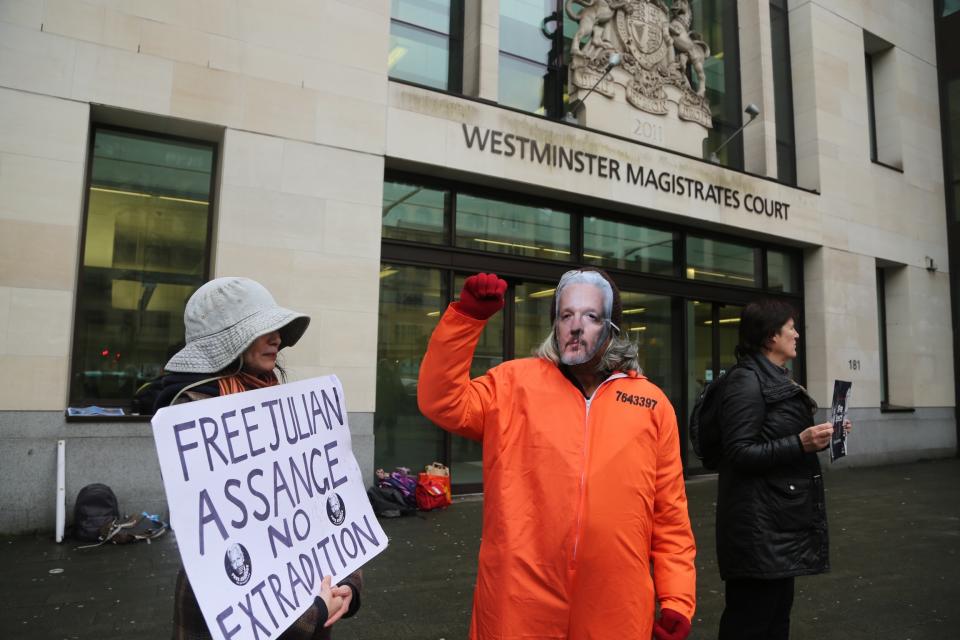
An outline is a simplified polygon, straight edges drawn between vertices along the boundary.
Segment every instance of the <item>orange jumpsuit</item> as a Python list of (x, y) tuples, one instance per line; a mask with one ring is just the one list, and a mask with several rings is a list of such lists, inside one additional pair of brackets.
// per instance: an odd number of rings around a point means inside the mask
[(589, 402), (553, 363), (536, 357), (509, 361), (470, 381), (469, 372), (474, 349), (485, 324), (449, 308), (434, 332), (420, 370), (417, 401), (423, 414), (448, 431), (483, 442), (484, 502), (482, 537), (470, 635), (473, 640), (553, 639), (594, 640), (651, 639), (655, 600), (692, 620), (695, 604), (695, 544), (688, 516), (675, 413), (664, 393), (642, 375), (614, 373), (598, 388)]

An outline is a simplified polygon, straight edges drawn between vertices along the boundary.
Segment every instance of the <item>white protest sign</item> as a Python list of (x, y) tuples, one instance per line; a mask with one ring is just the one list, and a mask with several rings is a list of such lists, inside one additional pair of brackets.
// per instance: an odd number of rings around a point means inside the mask
[(334, 375), (163, 408), (153, 418), (152, 425), (173, 526), (186, 572), (213, 638), (224, 640), (273, 637), (285, 630), (313, 603), (323, 576), (330, 575), (335, 584), (385, 549), (388, 541), (370, 506), (352, 448), (342, 385)]

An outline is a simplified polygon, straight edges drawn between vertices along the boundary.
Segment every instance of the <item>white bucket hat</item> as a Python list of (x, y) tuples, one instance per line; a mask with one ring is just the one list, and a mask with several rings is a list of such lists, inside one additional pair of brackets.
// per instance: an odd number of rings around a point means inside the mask
[(282, 338), (280, 348), (294, 345), (304, 333), (310, 321), (308, 316), (278, 306), (268, 290), (254, 280), (240, 277), (224, 277), (212, 280), (201, 286), (187, 302), (184, 315), (186, 345), (167, 362), (165, 369), (170, 372), (191, 373), (214, 373), (220, 371), (233, 362), (259, 337), (277, 330)]

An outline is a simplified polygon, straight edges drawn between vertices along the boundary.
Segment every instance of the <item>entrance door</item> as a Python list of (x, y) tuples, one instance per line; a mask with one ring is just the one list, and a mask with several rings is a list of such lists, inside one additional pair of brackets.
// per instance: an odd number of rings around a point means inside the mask
[[(734, 351), (738, 338), (740, 316), (743, 307), (739, 305), (690, 300), (686, 303), (687, 339), (687, 378), (686, 382), (687, 396), (686, 400), (687, 414), (684, 418), (685, 424), (689, 417), (689, 410), (706, 385), (721, 375), (736, 362)], [(694, 452), (690, 440), (686, 437), (686, 468), (693, 472), (704, 471)]]

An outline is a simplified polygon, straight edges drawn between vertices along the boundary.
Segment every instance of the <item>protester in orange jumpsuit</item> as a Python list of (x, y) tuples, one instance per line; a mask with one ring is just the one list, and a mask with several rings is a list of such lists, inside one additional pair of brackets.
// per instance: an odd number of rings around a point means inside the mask
[(432, 336), (419, 374), (418, 401), (423, 414), (446, 430), (483, 442), (484, 500), (483, 527), (470, 637), (475, 640), (552, 639), (589, 640), (636, 639), (681, 640), (687, 637), (695, 607), (695, 545), (688, 516), (675, 413), (664, 393), (639, 372), (636, 347), (618, 334), (622, 310), (618, 290), (605, 273), (592, 268), (566, 272), (555, 290), (552, 331), (533, 357), (505, 362), (472, 381), (469, 372), (474, 349), (488, 318), (503, 307), (506, 282), (489, 273), (468, 277), (459, 301), (450, 305)]

